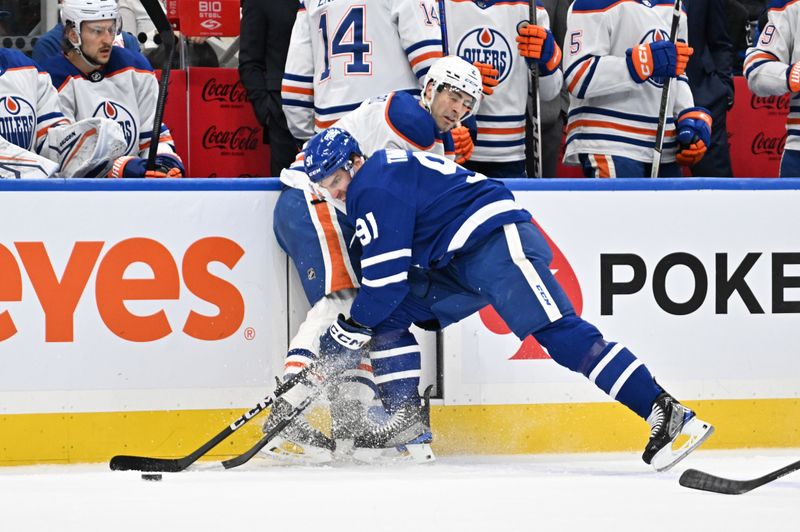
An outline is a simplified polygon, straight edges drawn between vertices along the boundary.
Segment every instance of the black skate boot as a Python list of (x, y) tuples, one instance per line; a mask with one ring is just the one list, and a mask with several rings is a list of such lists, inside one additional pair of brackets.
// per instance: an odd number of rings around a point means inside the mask
[[(642, 457), (645, 463), (650, 464), (658, 471), (665, 471), (672, 467), (700, 445), (713, 433), (714, 429), (712, 425), (699, 419), (693, 411), (683, 406), (665, 391), (658, 396), (653, 404), (652, 410), (646, 421), (651, 427), (650, 438)], [(672, 447), (680, 435), (687, 436), (686, 442), (676, 448)]]
[(369, 449), (376, 450), (394, 449), (418, 462), (429, 462), (435, 460), (435, 456), (431, 448), (432, 434), (430, 427), (430, 391), (433, 387), (427, 387), (421, 404), (407, 404), (398, 409), (386, 422), (382, 423), (371, 422), (367, 430), (356, 436), (354, 443), (355, 447), (354, 458), (367, 462), (363, 457), (368, 455)]
[[(270, 457), (301, 463), (326, 463), (332, 460), (335, 447), (334, 441), (321, 432), (310, 425), (303, 415), (298, 415), (265, 447), (260, 452)], [(294, 407), (283, 398), (278, 398), (274, 404), (270, 413), (262, 428), (262, 432), (266, 434), (282, 419), (292, 411)]]

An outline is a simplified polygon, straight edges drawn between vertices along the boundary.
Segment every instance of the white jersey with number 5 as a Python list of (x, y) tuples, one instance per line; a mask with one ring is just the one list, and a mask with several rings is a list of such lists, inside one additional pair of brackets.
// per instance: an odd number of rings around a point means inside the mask
[[(797, 40), (800, 36), (800, 0), (772, 0), (769, 5), (768, 22), (755, 46), (747, 50), (744, 66), (744, 73), (751, 91), (761, 96), (785, 94), (789, 90), (787, 79), (792, 65), (800, 61), (800, 44)], [(791, 98), (789, 114), (787, 120), (787, 138), (785, 148), (791, 150), (800, 150), (800, 93), (794, 93)]]
[(307, 0), (300, 8), (293, 28), (282, 87), (283, 107), (291, 133), (298, 139), (309, 139), (315, 132), (330, 126), (348, 112), (355, 109), (368, 98), (398, 90), (418, 92), (421, 80), (434, 60), (442, 56), (441, 36), (433, 0), (360, 0)]
[[(647, 163), (652, 161), (663, 86), (663, 80), (651, 78), (643, 83), (636, 83), (630, 75), (626, 61), (626, 49), (669, 38), (674, 4), (673, 0), (576, 0), (569, 8), (563, 54), (564, 79), (570, 94), (570, 106), (568, 116), (565, 162), (577, 164), (579, 153), (620, 156)], [(687, 77), (683, 75), (671, 82), (671, 93), (667, 108), (662, 162), (675, 162), (676, 147), (674, 119), (680, 111), (694, 105)], [(676, 38), (685, 42), (687, 37), (687, 14), (682, 10)]]

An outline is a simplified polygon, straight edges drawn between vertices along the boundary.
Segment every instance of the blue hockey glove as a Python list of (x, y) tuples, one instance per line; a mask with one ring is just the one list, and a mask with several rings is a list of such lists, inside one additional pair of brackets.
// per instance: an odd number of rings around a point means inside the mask
[(367, 327), (359, 324), (350, 319), (346, 319), (340, 313), (337, 319), (320, 338), (320, 372), (327, 377), (335, 375), (343, 371), (357, 367), (363, 357), (368, 351), (367, 345), (372, 337), (373, 331)]
[(702, 107), (692, 107), (684, 110), (679, 114), (676, 123), (678, 147), (677, 160), (681, 165), (693, 165), (701, 160), (711, 142), (711, 130), (713, 121), (708, 110)]
[(674, 44), (667, 39), (639, 45), (626, 51), (626, 60), (629, 72), (633, 80), (638, 83), (642, 83), (651, 77), (662, 78), (669, 77), (673, 78), (677, 76), (678, 55)]
[(185, 172), (183, 165), (178, 157), (170, 154), (158, 154), (155, 159), (155, 169), (151, 171), (146, 170), (147, 159), (138, 157), (126, 156), (116, 159), (108, 176), (112, 178), (146, 178), (183, 177)]

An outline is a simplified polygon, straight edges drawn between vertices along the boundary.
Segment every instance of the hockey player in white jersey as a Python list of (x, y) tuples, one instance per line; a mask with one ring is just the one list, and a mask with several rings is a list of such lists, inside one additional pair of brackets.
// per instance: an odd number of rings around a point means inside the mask
[(743, 70), (750, 89), (759, 96), (791, 94), (790, 109), (786, 123), (787, 137), (779, 172), (780, 177), (800, 177), (800, 2), (789, 0), (771, 0), (768, 10), (768, 22), (764, 28), (757, 43), (747, 50)]
[(125, 154), (114, 161), (109, 177), (181, 177), (185, 174), (182, 161), (175, 151), (171, 134), (162, 123), (158, 143), (155, 170), (146, 171), (146, 159), (152, 139), (158, 86), (153, 70), (141, 54), (113, 45), (114, 40), (121, 27), (116, 0), (64, 0), (61, 6), (61, 17), (64, 24), (63, 55), (48, 58), (43, 64), (58, 91), (61, 109), (69, 119), (100, 117), (112, 119), (122, 127), (126, 142)]
[(642, 177), (650, 175), (664, 78), (673, 78), (672, 93), (667, 107), (662, 161), (659, 174), (663, 177), (681, 177), (681, 170), (677, 163), (691, 165), (700, 160), (710, 142), (711, 117), (704, 108), (696, 107), (684, 71), (692, 50), (685, 42), (687, 34), (685, 10), (680, 15), (676, 44), (669, 41), (674, 2), (670, 0), (575, 0), (568, 12), (563, 68), (570, 99), (564, 162), (571, 164), (581, 164), (585, 177)]
[(368, 3), (352, 0), (309, 0), (301, 5), (293, 28), (282, 87), (283, 107), (291, 133), (298, 139), (307, 140), (316, 132), (329, 127), (348, 112), (354, 110), (366, 99), (399, 90), (418, 93), (421, 80), (434, 60), (442, 56), (441, 39), (432, 0), (415, 1), (403, 0), (375, 0)]
[[(285, 186), (276, 205), (273, 225), (278, 242), (293, 260), (312, 308), (291, 343), (286, 360), (284, 377), (288, 378), (310, 364), (319, 353), (318, 338), (336, 315), (347, 311), (360, 283), (359, 247), (350, 246), (355, 230), (345, 219), (341, 202), (316, 188), (316, 194), (304, 170), (302, 156), (296, 164), (281, 173), (281, 179)], [(401, 91), (369, 99), (337, 122), (336, 126), (352, 133), (367, 154), (388, 147), (430, 152), (453, 158), (454, 144), (448, 132), (461, 121), (479, 111), (483, 92), (492, 90), (482, 85), (484, 80), (478, 68), (455, 55), (436, 60), (424, 77), (424, 95), (419, 99)], [(363, 456), (364, 446), (376, 446), (374, 439), (368, 442), (367, 433), (372, 426), (361, 415), (365, 410), (359, 403), (367, 403), (377, 392), (389, 412), (397, 411), (406, 405), (419, 403), (420, 352), (416, 340), (407, 330), (386, 338), (378, 338), (370, 356), (361, 361), (359, 367), (348, 375), (348, 382), (340, 386), (342, 392), (332, 403), (334, 437), (341, 441), (347, 433), (359, 435), (358, 450)], [(285, 449), (303, 449), (303, 459), (317, 461), (330, 460), (333, 443), (300, 418), (265, 450), (272, 455), (285, 454)], [(268, 431), (288, 406), (280, 402), (264, 427)], [(412, 447), (421, 456), (432, 456), (431, 451)]]
[(96, 177), (105, 175), (114, 158), (122, 153), (124, 141), (120, 128), (112, 121), (98, 118), (74, 123), (62, 114), (58, 104), (58, 96), (50, 81), (49, 75), (18, 50), (0, 48), (0, 178)]
[(560, 67), (561, 51), (550, 30), (549, 17), (543, 6), (537, 2), (537, 26), (528, 25), (529, 5), (527, 1), (487, 0), (443, 0), (444, 16), (449, 52), (467, 60), (491, 64), (499, 71), (499, 83), (494, 89), (492, 96), (485, 101), (476, 117), (477, 133), (474, 152), (465, 166), (493, 177), (525, 177), (525, 117), (529, 83), (528, 61), (538, 63), (540, 70), (540, 98), (542, 102), (554, 99), (562, 89), (563, 77)]
[[(659, 471), (669, 469), (713, 434), (713, 428), (676, 400), (657, 383), (646, 366), (625, 345), (605, 339), (596, 327), (577, 316), (567, 296), (549, 268), (553, 253), (527, 211), (514, 202), (513, 194), (500, 182), (475, 173), (435, 154), (383, 149), (365, 161), (355, 140), (346, 132), (335, 127), (312, 138), (306, 149), (306, 170), (313, 181), (346, 202), (348, 220), (361, 229), (356, 234), (363, 248), (361, 259), (363, 285), (352, 304), (349, 316), (339, 315), (320, 339), (319, 374), (329, 378), (342, 369), (357, 364), (377, 334), (386, 334), (422, 321), (446, 327), (491, 303), (520, 341), (533, 334), (557, 364), (581, 375), (650, 424), (650, 438), (641, 457)], [(388, 441), (403, 441), (389, 435), (414, 424), (416, 412), (400, 409), (391, 418), (384, 433)], [(295, 402), (304, 395), (298, 392), (285, 400)]]

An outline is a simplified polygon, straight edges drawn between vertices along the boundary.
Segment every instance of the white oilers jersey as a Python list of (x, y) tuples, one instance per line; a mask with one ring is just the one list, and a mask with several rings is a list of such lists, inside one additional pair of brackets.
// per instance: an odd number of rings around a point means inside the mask
[[(518, 24), (529, 19), (529, 6), (527, 0), (444, 0), (445, 22), (449, 53), (457, 55), (471, 62), (478, 61), (493, 65), (499, 72), (499, 82), (492, 95), (483, 97), (476, 117), (478, 132), (471, 161), (503, 162), (525, 160), (525, 119), (529, 82), (528, 68), (525, 59), (519, 54), (516, 41)], [(562, 73), (559, 68), (552, 74), (540, 77), (540, 101), (544, 103), (557, 97), (562, 87)], [(542, 4), (537, 0), (537, 25), (550, 28), (549, 18)]]
[[(404, 92), (395, 92), (371, 98), (365, 101), (357, 108), (335, 123), (335, 127), (343, 129), (352, 135), (356, 140), (362, 153), (368, 157), (382, 149), (397, 149), (413, 151), (422, 151), (454, 159), (455, 155), (454, 145), (451, 134), (439, 132), (430, 113), (421, 106), (418, 98)], [(286, 185), (303, 190), (310, 190), (309, 182), (303, 167), (303, 154), (301, 153), (291, 167), (282, 171), (280, 179)], [(344, 210), (343, 204), (328, 198), (338, 208)]]
[[(567, 128), (565, 162), (578, 164), (578, 154), (616, 155), (644, 162), (652, 162), (663, 84), (660, 79), (651, 78), (640, 84), (632, 79), (626, 63), (626, 50), (640, 44), (669, 38), (674, 0), (576, 0), (569, 8), (563, 54), (564, 81), (570, 93), (570, 105)], [(671, 81), (671, 95), (668, 103), (662, 162), (675, 162), (676, 146), (674, 120), (680, 111), (693, 105), (693, 98), (685, 75)], [(687, 37), (686, 14), (684, 10), (680, 17), (677, 39), (685, 42)]]
[(405, 92), (396, 92), (371, 98), (336, 123), (335, 127), (344, 129), (356, 139), (363, 153), (368, 157), (380, 149), (397, 149), (428, 152), (454, 159), (455, 155), (452, 137), (449, 133), (439, 133), (431, 114), (421, 106), (419, 99)]
[[(774, 0), (769, 4), (768, 21), (756, 45), (747, 50), (744, 65), (744, 73), (750, 89), (756, 94), (762, 96), (784, 94), (788, 92), (788, 72), (792, 65), (800, 60), (800, 5), (799, 0)], [(800, 93), (796, 93), (791, 96), (790, 109), (787, 121), (787, 137), (785, 149), (800, 150)]]
[(307, 0), (300, 8), (293, 28), (282, 86), (283, 109), (292, 134), (298, 139), (308, 139), (317, 131), (329, 127), (346, 113), (355, 109), (368, 98), (398, 90), (418, 92), (421, 80), (434, 60), (442, 56), (441, 37), (433, 0), (372, 0), (368, 2), (351, 0)]
[(44, 146), (48, 129), (55, 125), (69, 123), (58, 106), (58, 95), (50, 82), (50, 77), (31, 60), (20, 51), (12, 49), (0, 48), (0, 136), (8, 142), (25, 150), (41, 153)]
[[(43, 67), (48, 71), (59, 94), (59, 102), (62, 110), (67, 117), (74, 120), (96, 117), (113, 119), (121, 126), (127, 145), (126, 151), (123, 155), (147, 157), (151, 141), (158, 89), (158, 85), (154, 72), (145, 58), (140, 53), (114, 46), (109, 61), (104, 67), (87, 77), (71, 63), (63, 54), (51, 57), (43, 62)], [(171, 134), (162, 123), (157, 153), (168, 153), (176, 155)]]

